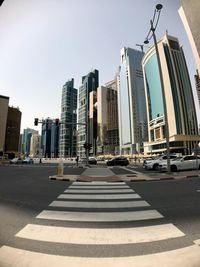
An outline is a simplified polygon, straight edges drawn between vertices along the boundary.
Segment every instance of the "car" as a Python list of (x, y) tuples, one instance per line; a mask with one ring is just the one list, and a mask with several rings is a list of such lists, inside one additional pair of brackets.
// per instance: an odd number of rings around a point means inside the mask
[[(167, 164), (167, 155), (163, 155), (158, 157), (157, 157), (151, 160), (148, 160), (144, 161), (143, 165), (145, 169), (150, 170), (158, 170), (159, 168), (159, 164), (162, 162), (166, 164)], [(179, 156), (171, 154), (170, 157), (171, 161), (173, 159), (175, 159)]]
[[(184, 155), (186, 156), (178, 157), (170, 162), (170, 168), (172, 172), (174, 172), (182, 170), (191, 170), (200, 169), (200, 158), (199, 156), (189, 155)], [(162, 170), (166, 170), (167, 168), (167, 164), (164, 162), (159, 164), (159, 169)]]
[[(88, 163), (91, 164), (95, 164), (96, 166), (97, 162), (97, 161), (95, 157), (89, 157), (88, 159)], [(81, 163), (85, 163), (86, 165), (87, 159), (86, 158), (82, 158), (78, 161)]]
[(33, 159), (29, 158), (25, 158), (22, 162), (24, 164), (33, 164), (34, 163)]
[(10, 164), (18, 164), (22, 163), (22, 159), (20, 158), (16, 158), (18, 157), (14, 158), (10, 160)]
[(92, 157), (89, 157), (89, 164), (95, 164), (96, 166), (97, 162), (96, 158)]
[(109, 160), (106, 162), (107, 166), (113, 166), (117, 165), (121, 166), (125, 166), (129, 165), (129, 162), (127, 158), (123, 157), (114, 157), (116, 158), (111, 158), (113, 159)]

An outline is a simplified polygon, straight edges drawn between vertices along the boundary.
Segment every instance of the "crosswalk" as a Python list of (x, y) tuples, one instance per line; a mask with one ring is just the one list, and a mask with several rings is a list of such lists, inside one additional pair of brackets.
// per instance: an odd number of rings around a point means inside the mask
[[(199, 266), (200, 260), (200, 250), (198, 245), (192, 244), (185, 247), (181, 246), (172, 250), (156, 251), (153, 253), (144, 252), (139, 255), (134, 255), (134, 246), (145, 244), (161, 244), (158, 242), (169, 242), (172, 240), (178, 240), (185, 237), (185, 234), (170, 222), (166, 222), (164, 217), (160, 212), (156, 210), (136, 192), (125, 183), (91, 182), (74, 182), (58, 196), (56, 200), (52, 201), (47, 209), (40, 212), (35, 219), (35, 223), (28, 224), (16, 234), (16, 239), (30, 242), (38, 242), (40, 250), (35, 249), (31, 250), (22, 248), (18, 248), (4, 245), (0, 249), (0, 266), (3, 267), (47, 267), (61, 266), (80, 267), (88, 267), (92, 266), (99, 267), (103, 265), (110, 267), (135, 266), (140, 267), (153, 266), (180, 267)], [(63, 248), (66, 244), (67, 248), (72, 248), (91, 252), (87, 255), (72, 253), (67, 254), (68, 249), (64, 255), (58, 251), (55, 253), (41, 253), (42, 246), (53, 245)], [(113, 257), (114, 251), (120, 251), (119, 255)], [(106, 256), (101, 254), (102, 248), (107, 252)], [(125, 249), (129, 250), (128, 257)], [(90, 253), (94, 250), (94, 254)]]

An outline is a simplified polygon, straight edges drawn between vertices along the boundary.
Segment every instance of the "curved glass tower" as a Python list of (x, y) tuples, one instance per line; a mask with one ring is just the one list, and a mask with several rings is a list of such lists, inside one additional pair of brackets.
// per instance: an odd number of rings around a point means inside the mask
[[(199, 138), (198, 133), (196, 113), (192, 89), (184, 54), (181, 46), (180, 46), (177, 38), (170, 36), (166, 34), (162, 40), (158, 42), (158, 48), (161, 64), (166, 102), (169, 128), (170, 144), (170, 152), (190, 153), (195, 146), (195, 142), (197, 142)], [(162, 91), (155, 48), (154, 45), (145, 55), (142, 61), (144, 77), (146, 101), (147, 105), (147, 113), (149, 137), (149, 142), (145, 144), (145, 152), (160, 153), (166, 151), (165, 128), (163, 101)]]

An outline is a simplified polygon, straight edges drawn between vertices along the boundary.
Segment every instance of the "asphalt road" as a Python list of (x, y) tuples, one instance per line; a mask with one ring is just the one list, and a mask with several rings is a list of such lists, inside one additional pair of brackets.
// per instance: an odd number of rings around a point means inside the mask
[[(138, 260), (137, 256), (143, 256), (146, 263), (145, 256), (158, 255), (187, 248), (193, 246), (195, 240), (200, 240), (200, 180), (198, 179), (160, 181), (119, 184), (110, 183), (106, 185), (101, 184), (96, 187), (114, 190), (113, 193), (97, 192), (94, 187), (85, 188), (84, 183), (79, 185), (64, 181), (52, 181), (47, 178), (56, 173), (56, 166), (0, 166), (0, 211), (1, 217), (0, 224), (0, 267), (8, 267), (1, 258), (14, 252), (10, 248), (18, 249), (22, 251), (29, 251), (46, 255), (70, 256), (75, 259), (81, 257), (88, 259), (119, 259), (118, 263), (109, 266), (120, 266), (120, 259), (124, 258), (124, 266), (133, 266), (133, 263), (126, 263), (131, 256)], [(109, 244), (109, 239), (101, 244), (93, 238), (94, 244), (88, 243), (81, 240), (62, 243), (57, 241), (40, 240), (17, 236), (16, 235), (30, 224), (40, 226), (52, 226), (53, 231), (59, 227), (76, 231), (81, 231), (85, 229), (90, 229), (86, 237), (89, 236), (90, 230), (100, 229), (107, 231), (107, 237), (113, 233), (111, 229), (121, 231), (119, 236), (123, 236), (123, 232), (127, 229), (138, 230), (142, 229), (141, 235), (150, 227), (171, 227), (175, 236), (154, 240), (155, 236), (151, 240), (145, 236), (143, 242), (139, 236), (140, 241), (130, 242), (129, 238), (118, 243)], [(52, 219), (46, 215), (42, 218), (44, 211), (66, 213), (67, 219)], [(132, 193), (128, 191), (132, 190), (140, 198), (133, 201), (138, 204), (140, 199), (148, 204), (143, 206), (128, 206), (133, 199), (129, 199)], [(73, 168), (65, 166), (65, 173), (82, 175), (85, 168)], [(67, 208), (63, 206), (50, 206), (53, 202), (58, 203), (66, 199), (58, 199), (62, 195), (67, 196), (74, 199), (67, 199)], [(172, 264), (167, 266), (200, 266), (200, 257), (198, 265), (193, 265), (191, 260), (188, 265), (183, 256), (183, 262), (179, 259), (180, 265)], [(114, 174), (125, 174), (130, 172), (120, 168), (113, 168)], [(114, 204), (108, 208), (106, 205), (108, 201), (103, 197), (106, 193)], [(134, 216), (139, 216), (143, 214), (150, 217), (136, 220)], [(118, 188), (119, 199), (112, 196), (117, 193), (113, 187)], [(11, 266), (27, 266), (16, 262)], [(98, 199), (98, 207), (95, 206), (96, 196), (103, 199)], [(128, 193), (124, 193), (123, 186), (127, 187)], [(165, 266), (152, 264), (140, 266)], [(115, 232), (110, 240), (117, 238)], [(76, 187), (78, 191), (72, 193)], [(69, 188), (73, 191), (65, 192)], [(62, 266), (58, 264), (48, 266)], [(80, 196), (87, 195), (86, 199)], [(87, 190), (92, 193), (89, 196)], [(41, 266), (34, 264), (29, 266)], [(101, 263), (100, 260), (94, 264)], [(8, 248), (8, 252), (3, 252)], [(177, 233), (181, 235), (176, 237)], [(87, 264), (82, 266), (91, 266)]]

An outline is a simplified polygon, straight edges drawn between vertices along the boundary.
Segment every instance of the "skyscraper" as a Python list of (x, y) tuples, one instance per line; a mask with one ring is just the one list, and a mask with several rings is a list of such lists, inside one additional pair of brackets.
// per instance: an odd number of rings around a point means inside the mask
[[(166, 34), (163, 39), (158, 42), (158, 48), (161, 64), (161, 68), (163, 75), (164, 90), (165, 94), (169, 128), (169, 137), (170, 151), (173, 152), (190, 153), (199, 139), (198, 133), (196, 113), (195, 108), (193, 95), (190, 80), (186, 63), (182, 47), (180, 46), (177, 38), (170, 36)], [(146, 53), (142, 61), (144, 76), (146, 101), (147, 105), (149, 140), (145, 145), (145, 153), (161, 153), (166, 151), (165, 126), (163, 102), (162, 91), (159, 72), (157, 59), (156, 55), (155, 46), (153, 46)]]
[(105, 84), (105, 86), (99, 86), (97, 90), (97, 126), (98, 127), (97, 132), (97, 153), (101, 155), (102, 154), (114, 154), (118, 152), (119, 146), (119, 142), (118, 119), (118, 113), (117, 90), (117, 82), (115, 77), (115, 79)]
[(199, 14), (200, 10), (200, 1), (198, 0), (181, 0), (181, 5), (182, 5), (179, 10), (179, 13), (183, 23), (189, 39), (192, 49), (196, 62), (198, 69), (200, 73), (200, 18)]
[(96, 92), (99, 84), (99, 75), (98, 70), (93, 70), (95, 71), (90, 72), (85, 76), (82, 77), (82, 84), (79, 89), (79, 100), (78, 119), (78, 123), (80, 123), (78, 126), (78, 135), (77, 139), (78, 143), (77, 149), (78, 148), (77, 154), (82, 157), (85, 157), (85, 150), (83, 146), (85, 142), (89, 143), (89, 141), (92, 145), (92, 142), (90, 134), (91, 125), (89, 120), (90, 102), (90, 92)]
[(144, 86), (142, 68), (141, 63), (144, 53), (131, 48), (126, 48), (124, 47), (121, 51), (121, 64), (119, 68), (118, 81), (118, 101), (119, 123), (120, 152), (122, 154), (132, 154), (141, 153), (143, 150), (143, 142), (148, 140), (147, 122), (145, 100)]
[(61, 113), (60, 135), (59, 146), (59, 156), (63, 158), (66, 157), (72, 157), (76, 156), (76, 138), (77, 116), (77, 89), (74, 88), (74, 79), (71, 79), (64, 84), (62, 91)]
[(4, 96), (0, 95), (0, 108), (1, 112), (0, 113), (0, 158), (4, 157), (3, 156), (4, 151), (5, 147), (5, 141), (6, 129), (7, 117), (8, 111), (9, 97)]
[(20, 135), (21, 117), (21, 112), (18, 108), (10, 107), (8, 109), (7, 124), (6, 129), (5, 148), (5, 152), (8, 156), (8, 158), (13, 158), (19, 154), (19, 141)]
[(42, 124), (41, 141), (41, 145), (42, 153), (45, 158), (51, 158), (51, 132), (53, 121), (52, 119), (48, 118), (44, 120), (43, 120)]
[(36, 133), (37, 135), (38, 133), (39, 132), (33, 129), (27, 128), (25, 130), (24, 128), (22, 139), (22, 153), (27, 156), (30, 154), (30, 147), (32, 134)]

